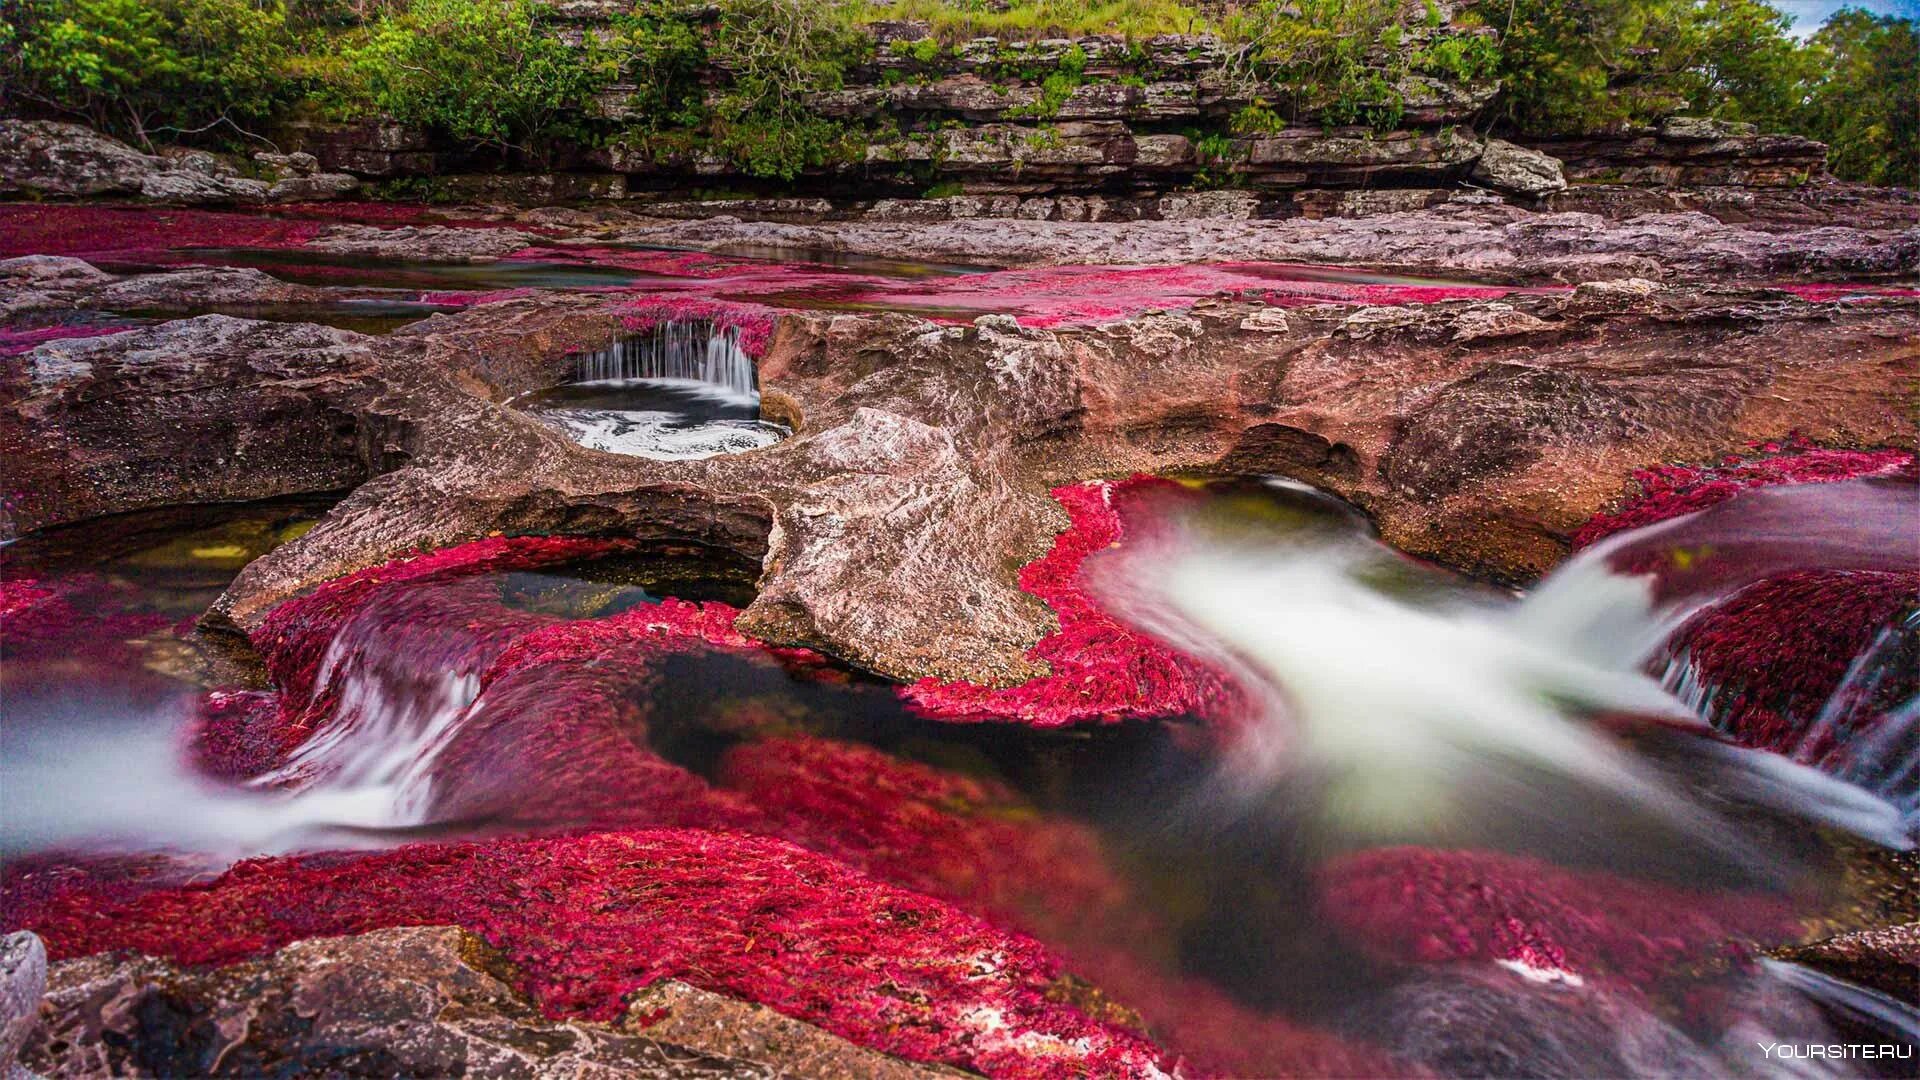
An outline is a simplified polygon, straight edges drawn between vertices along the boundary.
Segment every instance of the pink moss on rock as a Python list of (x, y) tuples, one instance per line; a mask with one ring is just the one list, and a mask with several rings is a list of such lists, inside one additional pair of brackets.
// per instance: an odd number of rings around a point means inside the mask
[(1745, 956), (1745, 941), (1777, 942), (1794, 938), (1799, 930), (1790, 902), (1768, 895), (1706, 892), (1622, 878), (1600, 872), (1567, 870), (1534, 859), (1491, 852), (1394, 847), (1372, 850), (1336, 859), (1322, 870), (1321, 906), (1325, 915), (1379, 960), (1402, 963), (1501, 961), (1526, 967), (1542, 978), (1570, 975), (1640, 992), (1687, 964)]
[[(1815, 571), (1787, 574), (1751, 585), (1689, 619), (1668, 645), (1674, 654), (1688, 657), (1700, 684), (1716, 688), (1712, 709), (1715, 724), (1743, 744), (1789, 754), (1804, 760), (1817, 760), (1863, 732), (1833, 726), (1818, 732), (1815, 744), (1805, 743), (1812, 722), (1839, 690), (1851, 667), (1883, 631), (1920, 609), (1920, 573)], [(1920, 674), (1907, 665), (1896, 665), (1881, 693), (1898, 702), (1920, 693)], [(1852, 715), (1854, 723), (1870, 723), (1869, 713)]]
[(58, 892), (36, 904), (12, 903), (10, 921), (40, 932), (55, 959), (125, 948), (190, 964), (224, 964), (265, 954), (292, 941), (408, 925), (460, 924), (502, 951), (520, 973), (517, 985), (553, 1017), (615, 1018), (632, 992), (667, 977), (764, 1004), (885, 1052), (1015, 1077), (1142, 1076), (1157, 1070), (1160, 1053), (1137, 1033), (1094, 1019), (1048, 996), (1061, 974), (1057, 959), (1031, 938), (1006, 932), (933, 898), (892, 887), (784, 841), (729, 832), (651, 829), (523, 840), (415, 845), (383, 854), (251, 860), (200, 886), (155, 890), (130, 898), (78, 888)]
[(1913, 452), (1894, 448), (1867, 450), (1825, 449), (1800, 440), (1757, 445), (1749, 456), (1732, 455), (1716, 465), (1667, 465), (1637, 471), (1632, 477), (1639, 490), (1616, 509), (1598, 514), (1575, 532), (1572, 546), (1577, 550), (1621, 531), (1641, 527), (1711, 507), (1747, 488), (1786, 483), (1822, 483), (1912, 471), (1916, 462)]
[(1238, 692), (1222, 674), (1136, 630), (1101, 609), (1082, 582), (1081, 568), (1088, 557), (1122, 543), (1128, 532), (1128, 513), (1141, 495), (1178, 493), (1179, 486), (1167, 480), (1138, 475), (1122, 482), (1097, 481), (1054, 488), (1053, 495), (1067, 511), (1071, 524), (1057, 537), (1049, 554), (1021, 569), (1020, 587), (1046, 602), (1059, 618), (1059, 630), (1036, 643), (1027, 656), (1048, 663), (1052, 673), (1006, 689), (925, 678), (900, 691), (914, 711), (935, 719), (967, 721), (1012, 721), (1039, 727), (1198, 715), (1220, 719), (1238, 712)]

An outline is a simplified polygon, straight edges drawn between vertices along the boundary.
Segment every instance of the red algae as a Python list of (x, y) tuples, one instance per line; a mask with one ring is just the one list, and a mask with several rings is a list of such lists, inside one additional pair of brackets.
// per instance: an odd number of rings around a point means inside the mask
[[(1812, 721), (1840, 689), (1851, 667), (1884, 630), (1920, 609), (1920, 572), (1853, 572), (1809, 570), (1782, 575), (1747, 587), (1695, 616), (1675, 634), (1668, 647), (1676, 655), (1687, 657), (1700, 684), (1715, 688), (1712, 708), (1714, 723), (1743, 744), (1789, 754), (1803, 760), (1819, 760), (1862, 732), (1832, 725), (1818, 732), (1814, 744), (1805, 742)], [(1900, 701), (1920, 692), (1920, 672), (1897, 664), (1883, 693)], [(1868, 716), (1859, 716), (1855, 723), (1872, 723)]]
[(613, 1019), (632, 992), (667, 977), (761, 1003), (887, 1053), (1016, 1077), (1155, 1074), (1161, 1055), (1145, 1038), (1049, 998), (1061, 974), (1058, 959), (1031, 938), (1003, 931), (942, 901), (887, 885), (785, 841), (727, 832), (651, 829), (483, 843), (423, 844), (366, 856), (263, 859), (241, 863), (211, 883), (126, 896), (71, 886), (34, 899), (16, 889), (9, 919), (42, 935), (55, 959), (125, 948), (193, 964), (224, 964), (262, 955), (293, 941), (408, 925), (460, 924), (502, 951), (520, 973), (518, 985), (550, 1015)]
[(739, 334), (739, 346), (746, 355), (756, 358), (764, 355), (774, 330), (774, 311), (762, 305), (738, 302), (695, 298), (667, 298), (650, 297), (623, 304), (621, 319), (624, 329), (636, 332), (647, 331), (664, 324), (677, 321), (702, 321), (712, 323), (716, 328), (733, 330)]
[(434, 224), (473, 228), (521, 227), (513, 223), (480, 219), (455, 219), (434, 208), (407, 204), (353, 203), (286, 204), (271, 213), (182, 209), (89, 203), (85, 204), (0, 204), (0, 259), (32, 254), (73, 256), (91, 259), (152, 259), (159, 254), (191, 248), (245, 248), (282, 249), (302, 247), (335, 224), (392, 226)]
[(1126, 508), (1142, 492), (1177, 492), (1174, 482), (1139, 475), (1122, 482), (1097, 481), (1055, 488), (1052, 494), (1068, 512), (1070, 523), (1046, 556), (1021, 569), (1020, 587), (1046, 602), (1059, 618), (1059, 630), (1037, 642), (1027, 655), (1050, 666), (1051, 673), (1005, 689), (925, 678), (900, 691), (915, 712), (935, 719), (962, 721), (1013, 721), (1038, 727), (1194, 715), (1223, 719), (1238, 712), (1238, 694), (1230, 681), (1216, 671), (1138, 631), (1101, 609), (1080, 580), (1085, 559), (1122, 542), (1128, 531)]
[(24, 353), (45, 342), (103, 336), (127, 331), (135, 327), (127, 325), (100, 325), (71, 324), (24, 329), (20, 328), (0, 327), (0, 357), (9, 357)]
[(1869, 450), (1826, 449), (1797, 438), (1784, 443), (1757, 444), (1750, 455), (1732, 455), (1716, 465), (1667, 465), (1641, 470), (1632, 474), (1639, 491), (1614, 511), (1598, 513), (1575, 533), (1572, 546), (1578, 550), (1615, 533), (1652, 524), (1717, 505), (1743, 489), (1783, 483), (1823, 483), (1913, 471), (1916, 459), (1912, 452), (1893, 448)]
[(1699, 891), (1622, 878), (1600, 872), (1567, 870), (1530, 858), (1491, 852), (1396, 847), (1372, 850), (1336, 859), (1321, 871), (1323, 914), (1379, 959), (1402, 963), (1497, 961), (1523, 966), (1535, 977), (1597, 979), (1623, 991), (1643, 992), (1684, 965), (1744, 956), (1743, 941), (1787, 941), (1799, 932), (1790, 902), (1777, 896)]

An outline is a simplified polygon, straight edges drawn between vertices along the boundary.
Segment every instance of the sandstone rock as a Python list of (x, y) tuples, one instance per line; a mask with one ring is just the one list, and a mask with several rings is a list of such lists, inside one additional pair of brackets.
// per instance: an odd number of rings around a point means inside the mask
[(318, 171), (319, 161), (312, 155), (301, 150), (288, 154), (258, 152), (253, 155), (254, 162), (274, 180), (283, 180), (300, 176), (309, 176)]
[(538, 244), (540, 237), (513, 229), (478, 229), (441, 226), (406, 226), (390, 229), (375, 226), (341, 225), (332, 228), (307, 246), (315, 250), (343, 254), (357, 254), (388, 258), (452, 261), (485, 261), (502, 257)]
[(1501, 139), (1489, 139), (1471, 174), (1472, 178), (1496, 189), (1526, 196), (1538, 196), (1565, 189), (1567, 184), (1559, 161), (1548, 155), (1521, 147)]
[(1406, 307), (1394, 306), (1369, 306), (1360, 308), (1343, 318), (1340, 324), (1341, 332), (1350, 337), (1363, 339), (1418, 324), (1423, 321), (1421, 314)]
[(861, 1048), (809, 1024), (784, 1016), (765, 1006), (738, 1001), (675, 981), (664, 981), (635, 994), (618, 1027), (663, 1043), (719, 1058), (764, 1064), (781, 1072), (829, 1080), (905, 1080), (968, 1075), (943, 1067), (902, 1061)]
[(44, 286), (53, 284), (74, 285), (89, 285), (103, 283), (111, 279), (109, 275), (83, 260), (66, 256), (30, 255), (0, 261), (0, 278), (4, 278), (9, 288), (17, 288), (28, 284)]
[(1219, 219), (1246, 220), (1255, 217), (1259, 206), (1259, 198), (1250, 192), (1232, 191), (1174, 193), (1163, 197), (1158, 202), (1159, 216), (1165, 220)]
[(1288, 333), (1290, 324), (1283, 311), (1273, 308), (1261, 308), (1244, 317), (1238, 325), (1242, 331), (1261, 333)]
[(40, 1025), (40, 1002), (47, 983), (47, 953), (39, 937), (30, 932), (20, 931), (0, 937), (0, 1077), (11, 1080), (20, 1075), (15, 1062)]
[(339, 173), (320, 173), (291, 176), (274, 182), (266, 193), (266, 199), (275, 202), (324, 201), (352, 193), (359, 187), (359, 181), (350, 175)]
[(167, 166), (159, 159), (141, 153), (123, 143), (77, 125), (53, 122), (0, 119), (0, 184), (10, 190), (25, 189), (57, 195), (95, 195), (111, 193), (138, 193), (146, 179)]
[[(741, 627), (768, 640), (811, 644), (898, 678), (935, 675), (1004, 686), (1040, 670), (1026, 651), (1047, 629), (1051, 613), (1018, 587), (1013, 569), (1044, 553), (1061, 520), (1048, 489), (1064, 481), (1136, 470), (1282, 471), (1365, 504), (1390, 538), (1422, 554), (1516, 578), (1541, 570), (1635, 467), (1718, 454), (1798, 429), (1813, 437), (1896, 442), (1912, 433), (1887, 372), (1911, 360), (1913, 300), (1815, 305), (1778, 292), (1627, 288), (1400, 306), (1293, 308), (1260, 333), (1238, 329), (1260, 309), (1234, 303), (1051, 331), (993, 318), (961, 330), (902, 315), (754, 314), (772, 343), (760, 366), (763, 384), (800, 433), (773, 448), (695, 462), (649, 462), (590, 452), (501, 403), (557, 379), (572, 352), (602, 346), (636, 315), (631, 295), (542, 295), (489, 303), (378, 339), (317, 328), (209, 317), (32, 347), (9, 367), (0, 400), (0, 439), (23, 494), (12, 510), (26, 528), (151, 506), (360, 487), (318, 529), (245, 570), (220, 611), (245, 626), (287, 594), (420, 545), (439, 546), (497, 531), (574, 531), (698, 539), (761, 562), (764, 579)], [(1865, 234), (1768, 236), (1693, 216), (1616, 226), (1586, 215), (1536, 215), (1506, 207), (1356, 220), (1087, 223), (1016, 219), (818, 226), (712, 220), (623, 227), (608, 239), (696, 248), (756, 243), (872, 252), (894, 242), (909, 259), (939, 258), (951, 243), (977, 261), (985, 240), (1058, 258), (1310, 262), (1332, 252), (1375, 263), (1549, 274), (1590, 255), (1638, 261), (1640, 249), (1769, 268), (1819, 242), (1826, 258), (1867, 251)], [(99, 283), (81, 265), (27, 265), (54, 283), (13, 290), (88, 302), (95, 293), (256, 295), (270, 286), (252, 274), (224, 270)], [(412, 254), (461, 230), (348, 230), (341, 235), (366, 254)], [(490, 254), (530, 240), (471, 229)], [(1551, 351), (1532, 339), (1537, 321), (1556, 329)], [(1064, 215), (1058, 196), (1033, 206)]]
[[(983, 214), (935, 210), (942, 222), (927, 228), (917, 203), (889, 203), (890, 213), (912, 213), (915, 225), (873, 220), (804, 227), (755, 222), (695, 222), (652, 224), (621, 229), (623, 241), (702, 248), (758, 243), (842, 251), (888, 258), (1029, 265), (1071, 263), (1156, 264), (1241, 260), (1418, 268), (1442, 276), (1468, 274), (1517, 281), (1567, 282), (1687, 274), (1723, 281), (1920, 274), (1920, 229), (1903, 222), (1895, 228), (1830, 227), (1777, 232), (1721, 222), (1705, 214), (1644, 216), (1618, 223), (1593, 214), (1528, 212), (1508, 206), (1463, 205), (1456, 199), (1437, 209), (1346, 218), (1243, 221), (1227, 219), (1082, 223), (1055, 221), (971, 223), (962, 219)], [(1018, 200), (1010, 200), (999, 217), (1011, 217)]]
[(241, 176), (232, 166), (202, 151), (176, 151), (154, 155), (144, 154), (123, 143), (80, 126), (55, 122), (0, 119), (0, 189), (24, 189), (50, 195), (81, 196), (110, 194), (135, 195), (151, 200), (192, 205), (328, 199), (354, 189), (358, 182), (339, 173), (304, 177), (273, 184)]
[[(297, 942), (262, 960), (210, 971), (185, 969), (148, 957), (98, 956), (60, 963), (51, 972), (45, 1028), (28, 1042), (25, 1060), (50, 1077), (141, 1074), (239, 1076), (285, 1073), (374, 1071), (385, 1075), (499, 1077), (775, 1077), (795, 1070), (812, 1075), (905, 1077), (951, 1075), (948, 1071), (896, 1061), (770, 1011), (669, 982), (655, 986), (642, 997), (669, 1012), (650, 1027), (638, 1013), (620, 1025), (549, 1021), (500, 979), (498, 958), (480, 940), (455, 928), (419, 927)], [(745, 1053), (727, 1053), (705, 1048), (718, 1043)]]
[(1463, 311), (1452, 323), (1454, 341), (1461, 342), (1533, 334), (1554, 329), (1553, 325), (1528, 313), (1516, 310), (1510, 304), (1490, 303)]
[(177, 167), (216, 177), (231, 178), (240, 176), (241, 172), (237, 165), (225, 156), (202, 150), (180, 147), (160, 147), (156, 153), (174, 163)]
[(1663, 119), (1659, 125), (1660, 137), (1667, 139), (1685, 141), (1714, 141), (1723, 139), (1752, 137), (1759, 133), (1757, 126), (1751, 123), (1726, 121), (1708, 118), (1670, 116)]

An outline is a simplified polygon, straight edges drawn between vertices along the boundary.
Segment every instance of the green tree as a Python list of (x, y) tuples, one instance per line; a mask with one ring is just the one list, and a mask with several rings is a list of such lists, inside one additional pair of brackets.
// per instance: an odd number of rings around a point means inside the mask
[(286, 86), (284, 70), (288, 39), (284, 9), (278, 0), (4, 0), (0, 40), (0, 105), (15, 109), (14, 100), (81, 117), (95, 126), (150, 145), (153, 134), (233, 136), (266, 117), (282, 102)]
[(1789, 124), (1801, 105), (1814, 60), (1786, 34), (1788, 20), (1761, 0), (1513, 0), (1510, 20), (1492, 19), (1503, 31), (1504, 119), (1524, 132), (1544, 134), (1579, 133), (1650, 121), (1677, 112), (1746, 120), (1777, 128)]
[(1911, 18), (1876, 17), (1858, 8), (1841, 9), (1815, 34), (1810, 43), (1824, 61), (1808, 95), (1802, 130), (1830, 144), (1829, 167), (1840, 177), (1872, 183), (1920, 186), (1920, 30)]
[(545, 137), (578, 133), (596, 95), (619, 74), (615, 52), (592, 35), (579, 45), (568, 44), (540, 20), (545, 6), (532, 0), (416, 0), (404, 9), (387, 12), (372, 26), (364, 42), (345, 51), (345, 83), (333, 89), (337, 107), (367, 106), (396, 120), (426, 127), (475, 145), (538, 151), (537, 142)]

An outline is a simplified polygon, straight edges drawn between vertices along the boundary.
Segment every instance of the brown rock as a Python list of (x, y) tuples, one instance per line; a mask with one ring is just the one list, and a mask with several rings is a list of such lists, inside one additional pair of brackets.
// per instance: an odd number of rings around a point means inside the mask
[[(297, 942), (263, 959), (213, 971), (184, 969), (151, 957), (102, 955), (60, 963), (51, 970), (42, 1029), (25, 1046), (26, 1065), (50, 1076), (147, 1075), (238, 1076), (344, 1074), (494, 1078), (657, 1077), (769, 1078), (794, 1074), (904, 1078), (955, 1074), (894, 1060), (773, 1012), (669, 982), (643, 992), (642, 1000), (669, 1003), (667, 1022), (646, 1026), (630, 1017), (620, 1025), (548, 1020), (503, 981), (501, 962), (479, 939), (455, 928), (419, 927)], [(727, 1032), (710, 1030), (714, 1020), (725, 1021)], [(723, 1043), (738, 1053), (709, 1049)]]
[(208, 317), (101, 338), (45, 343), (22, 357), (1, 401), (0, 442), (26, 496), (15, 512), (25, 528), (147, 506), (361, 486), (313, 530), (246, 568), (218, 609), (245, 628), (288, 594), (407, 551), (506, 531), (601, 533), (704, 541), (761, 561), (760, 589), (740, 628), (765, 639), (814, 645), (896, 679), (933, 675), (1005, 685), (1038, 671), (1023, 652), (1052, 626), (1052, 614), (1017, 586), (1016, 569), (1045, 551), (1064, 520), (1047, 491), (1058, 483), (1131, 471), (1274, 472), (1319, 485), (1363, 506), (1401, 548), (1499, 576), (1524, 578), (1557, 562), (1573, 529), (1624, 491), (1632, 469), (1673, 460), (1703, 460), (1796, 431), (1816, 440), (1870, 445), (1914, 439), (1899, 376), (1916, 361), (1920, 301), (1809, 304), (1778, 292), (1623, 289), (1405, 307), (1291, 309), (1282, 328), (1232, 302), (1078, 330), (1036, 331), (1001, 315), (946, 328), (904, 315), (783, 314), (760, 370), (764, 388), (799, 428), (791, 440), (746, 454), (664, 463), (589, 451), (501, 402), (560, 378), (572, 351), (599, 346), (619, 330), (618, 299), (550, 296), (502, 302), (428, 320), (390, 337)]

